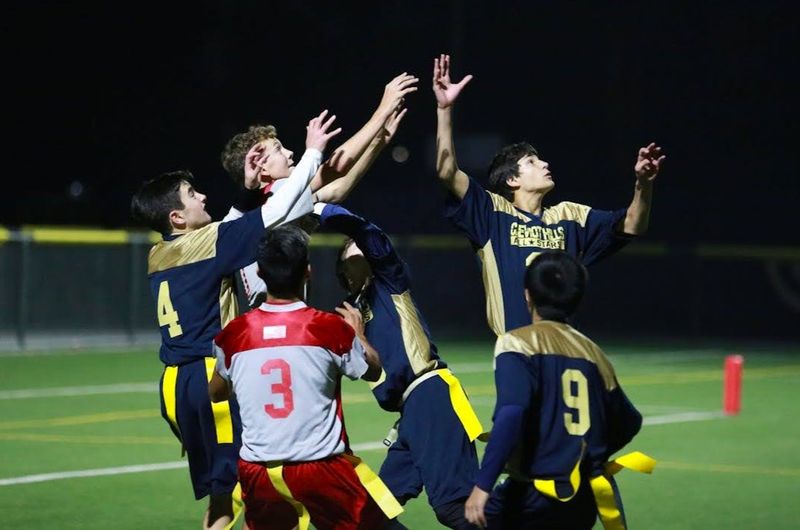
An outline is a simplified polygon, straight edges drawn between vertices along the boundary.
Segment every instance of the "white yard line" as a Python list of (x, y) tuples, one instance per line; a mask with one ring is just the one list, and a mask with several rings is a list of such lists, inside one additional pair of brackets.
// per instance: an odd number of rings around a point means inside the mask
[(645, 417), (643, 420), (643, 425), (659, 425), (677, 423), (682, 423), (699, 421), (703, 421), (725, 417), (725, 414), (721, 411), (712, 411), (696, 412), (685, 412), (679, 413)]
[[(7, 486), (51, 481), (64, 479), (119, 475), (124, 474), (177, 469), (187, 467), (187, 461), (177, 461), (138, 465), (48, 473), (5, 478), (0, 480), (0, 486)], [(724, 417), (723, 413), (715, 411), (691, 412), (648, 417), (644, 419), (644, 425), (657, 425), (709, 420)], [(361, 452), (385, 449), (385, 445), (380, 441), (354, 444), (350, 448), (357, 454)]]
[(101, 395), (110, 394), (133, 393), (153, 393), (158, 391), (158, 383), (149, 382), (147, 383), (124, 383), (104, 385), (63, 387), (45, 388), (35, 388), (0, 391), (0, 400), (6, 400), (39, 398), (71, 396)]

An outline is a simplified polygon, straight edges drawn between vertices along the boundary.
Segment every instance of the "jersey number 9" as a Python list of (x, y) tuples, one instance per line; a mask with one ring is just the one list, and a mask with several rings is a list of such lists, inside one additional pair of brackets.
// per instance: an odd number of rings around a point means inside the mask
[(562, 374), (562, 392), (565, 405), (574, 411), (564, 412), (564, 422), (567, 432), (572, 435), (581, 436), (585, 434), (590, 428), (591, 422), (589, 411), (588, 386), (586, 378), (582, 372), (576, 369), (566, 369)]

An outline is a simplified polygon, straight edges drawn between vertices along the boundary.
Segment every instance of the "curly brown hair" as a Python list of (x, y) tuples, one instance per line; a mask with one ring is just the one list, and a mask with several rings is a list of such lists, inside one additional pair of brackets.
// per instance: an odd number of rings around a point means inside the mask
[(244, 179), (244, 168), (245, 158), (250, 149), (259, 142), (277, 137), (277, 129), (272, 125), (251, 125), (246, 131), (234, 135), (227, 143), (221, 155), (221, 161), (222, 165), (231, 178), (239, 185), (243, 185)]

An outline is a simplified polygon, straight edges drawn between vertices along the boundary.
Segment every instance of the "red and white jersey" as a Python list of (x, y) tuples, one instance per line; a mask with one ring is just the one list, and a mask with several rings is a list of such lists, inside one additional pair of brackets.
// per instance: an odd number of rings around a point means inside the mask
[(218, 373), (231, 383), (239, 404), (242, 427), (241, 459), (252, 462), (269, 461), (312, 461), (345, 452), (348, 442), (343, 420), (340, 387), (342, 374), (354, 380), (360, 378), (368, 368), (363, 347), (352, 329), (341, 317), (306, 306), (302, 301), (288, 304), (265, 304), (232, 320), (215, 338)]

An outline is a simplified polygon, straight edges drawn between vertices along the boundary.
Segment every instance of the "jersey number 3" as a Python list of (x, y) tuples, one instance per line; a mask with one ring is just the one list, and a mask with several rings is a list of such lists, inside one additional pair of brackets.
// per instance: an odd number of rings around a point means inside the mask
[(277, 407), (273, 404), (268, 404), (264, 405), (265, 412), (271, 417), (277, 419), (282, 419), (288, 417), (294, 409), (293, 400), (293, 395), (291, 387), (292, 382), (290, 365), (284, 359), (273, 359), (264, 363), (261, 367), (261, 374), (266, 375), (276, 370), (280, 372), (280, 381), (271, 385), (271, 391), (273, 395), (281, 395), (283, 399), (283, 407)]
[(168, 330), (170, 338), (174, 338), (182, 334), (182, 329), (179, 323), (179, 317), (177, 312), (174, 308), (171, 300), (168, 281), (164, 280), (159, 285), (157, 304), (157, 311), (159, 327), (168, 326)]
[(586, 378), (582, 372), (576, 369), (566, 369), (562, 374), (562, 392), (565, 405), (574, 411), (564, 412), (564, 421), (565, 427), (569, 434), (573, 435), (582, 436), (589, 430), (591, 423), (589, 411), (588, 386)]

